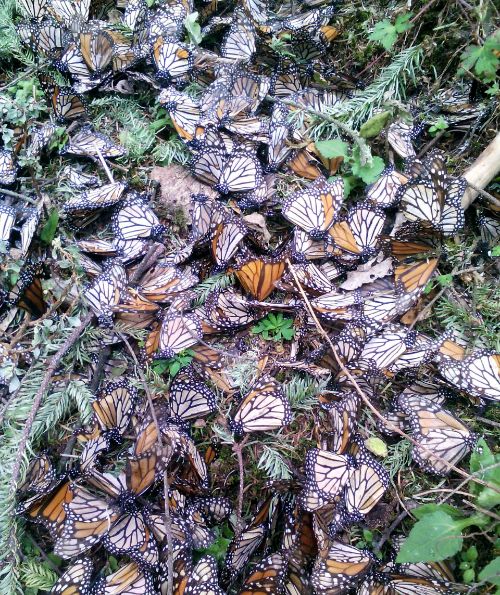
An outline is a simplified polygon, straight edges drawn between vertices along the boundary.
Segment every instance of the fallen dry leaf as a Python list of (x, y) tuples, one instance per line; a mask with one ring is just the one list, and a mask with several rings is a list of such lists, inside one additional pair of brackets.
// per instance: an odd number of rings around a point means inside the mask
[(360, 266), (355, 270), (347, 273), (347, 279), (339, 287), (345, 290), (355, 290), (363, 285), (390, 274), (392, 270), (392, 258), (387, 258), (376, 264), (374, 264), (375, 259), (372, 260)]
[(261, 234), (265, 242), (268, 243), (271, 238), (271, 234), (270, 234), (266, 224), (266, 220), (262, 214), (258, 213), (251, 213), (251, 214), (244, 216), (243, 220), (247, 225), (251, 229)]

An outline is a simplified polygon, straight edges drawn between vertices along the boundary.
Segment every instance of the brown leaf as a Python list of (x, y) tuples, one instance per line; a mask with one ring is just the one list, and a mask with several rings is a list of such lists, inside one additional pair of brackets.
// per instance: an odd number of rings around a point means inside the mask
[(384, 277), (392, 272), (392, 258), (388, 258), (376, 264), (374, 259), (360, 266), (355, 270), (347, 273), (347, 279), (340, 286), (341, 289), (348, 290), (354, 290), (365, 284), (370, 283), (379, 278)]

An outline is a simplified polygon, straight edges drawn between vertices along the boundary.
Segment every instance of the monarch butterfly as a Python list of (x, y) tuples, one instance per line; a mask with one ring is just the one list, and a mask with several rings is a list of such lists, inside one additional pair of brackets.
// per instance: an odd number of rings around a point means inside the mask
[(239, 595), (249, 595), (257, 593), (267, 593), (273, 595), (277, 595), (282, 592), (283, 585), (288, 565), (284, 556), (279, 553), (274, 553), (263, 559), (255, 568), (245, 581), (242, 588), (239, 592)]
[(337, 454), (346, 454), (351, 437), (352, 432), (355, 426), (355, 422), (359, 405), (359, 399), (355, 393), (349, 393), (336, 403), (325, 402), (323, 394), (319, 396), (319, 401), (328, 412), (328, 419), (331, 426), (331, 431), (327, 433), (325, 437), (328, 443), (329, 450)]
[(110, 158), (123, 156), (126, 152), (124, 148), (116, 144), (105, 135), (99, 132), (93, 131), (90, 126), (84, 126), (77, 134), (71, 137), (68, 143), (64, 149), (64, 152), (70, 154), (97, 157), (99, 152), (103, 157)]
[(354, 316), (353, 307), (357, 302), (357, 296), (352, 292), (342, 294), (335, 291), (330, 292), (311, 300), (312, 307), (325, 318), (331, 320), (351, 320)]
[(241, 220), (235, 217), (228, 216), (222, 221), (216, 224), (212, 232), (211, 243), (212, 255), (219, 269), (224, 269), (227, 265), (238, 249), (239, 245), (248, 232), (247, 228)]
[(396, 171), (392, 165), (383, 170), (378, 180), (367, 188), (367, 199), (371, 201), (375, 204), (383, 208), (389, 208), (395, 205), (399, 199), (398, 190), (401, 186), (409, 181), (406, 176)]
[(12, 207), (6, 204), (0, 203), (0, 241), (8, 243), (10, 238), (11, 231), (15, 222), (16, 216), (16, 210)]
[(223, 42), (221, 49), (221, 55), (228, 60), (241, 61), (250, 61), (256, 51), (256, 39), (254, 26), (242, 11), (236, 10), (233, 22)]
[(174, 312), (170, 312), (164, 317), (158, 337), (158, 355), (163, 358), (170, 358), (197, 343), (202, 336), (201, 324), (198, 318), (193, 314), (182, 314)]
[(270, 295), (275, 288), (275, 284), (283, 275), (285, 268), (285, 254), (283, 253), (275, 257), (259, 256), (261, 257), (254, 256), (248, 253), (238, 261), (235, 267), (230, 269), (229, 272), (234, 272), (244, 289), (260, 301), (262, 301)]
[(99, 183), (99, 179), (96, 175), (89, 173), (83, 171), (74, 167), (66, 166), (62, 171), (62, 176), (69, 180), (70, 185), (78, 189), (81, 189), (86, 187), (95, 186)]
[(388, 595), (394, 593), (400, 593), (406, 595), (449, 595), (455, 593), (450, 588), (450, 583), (421, 578), (376, 572), (358, 588), (357, 595)]
[(159, 236), (163, 233), (165, 228), (160, 223), (155, 213), (146, 203), (141, 196), (136, 193), (132, 193), (123, 202), (115, 212), (112, 219), (113, 229), (116, 236), (123, 240), (131, 240), (139, 238), (146, 238)]
[(70, 120), (86, 116), (86, 109), (83, 97), (77, 94), (69, 87), (60, 87), (52, 77), (44, 75), (39, 77), (42, 88), (46, 96), (49, 105), (53, 110), (55, 117), (64, 120)]
[(262, 177), (262, 172), (260, 164), (254, 150), (235, 149), (227, 157), (221, 150), (212, 150), (205, 152), (194, 158), (191, 165), (194, 175), (198, 177), (204, 182), (212, 185), (215, 189), (224, 194), (232, 192), (240, 192), (251, 191), (260, 184)]
[(288, 162), (288, 166), (291, 168), (293, 172), (302, 177), (311, 180), (315, 180), (322, 175), (316, 160), (304, 149), (298, 151), (292, 159)]
[(191, 194), (191, 201), (192, 205), (191, 220), (192, 224), (191, 235), (193, 241), (201, 242), (206, 237), (213, 226), (214, 220), (213, 222), (214, 201), (204, 194)]
[(315, 241), (304, 231), (297, 227), (294, 230), (294, 234), (292, 246), (292, 254), (294, 259), (298, 261), (322, 259), (327, 257), (326, 247), (323, 241)]
[(389, 476), (386, 470), (376, 461), (371, 457), (367, 455), (363, 455), (357, 458), (357, 467), (350, 475), (344, 489), (343, 499), (349, 522), (357, 522), (363, 519), (368, 513), (381, 499), (389, 484)]
[[(241, 295), (230, 289), (223, 291), (213, 291), (209, 296), (204, 306), (206, 317), (201, 319), (204, 329), (209, 325), (213, 332), (238, 328), (252, 322), (255, 318), (254, 314), (247, 303)], [(210, 332), (207, 328), (203, 333)]]
[(16, 514), (26, 514), (29, 520), (42, 525), (48, 530), (54, 533), (60, 531), (66, 516), (65, 506), (71, 501), (72, 497), (69, 480), (65, 477), (61, 477), (57, 476), (54, 481), (48, 484), (45, 489), (41, 489), (40, 482), (38, 483), (39, 491), (16, 507)]
[(20, 0), (20, 5), (22, 10), (30, 19), (39, 20), (46, 16), (47, 12), (48, 4), (48, 0)]
[(5, 185), (9, 185), (13, 184), (17, 177), (17, 167), (15, 163), (14, 156), (13, 152), (7, 149), (0, 149), (0, 184)]
[(21, 273), (17, 284), (10, 295), (10, 301), (18, 307), (26, 311), (34, 318), (40, 318), (47, 310), (47, 306), (40, 277), (43, 268), (38, 264), (25, 266)]
[(464, 457), (474, 445), (476, 438), (473, 433), (448, 411), (432, 403), (423, 397), (415, 396), (399, 395), (398, 404), (401, 409), (408, 417), (413, 437), (418, 441), (419, 445), (413, 448), (413, 458), (422, 468), (438, 475), (448, 475), (449, 467), (440, 458), (454, 465)]
[(85, 211), (113, 206), (120, 201), (127, 184), (116, 182), (94, 189), (85, 191), (78, 197), (71, 198), (65, 202), (63, 209), (67, 212), (74, 212)]
[(306, 455), (305, 462), (305, 469), (306, 481), (304, 490), (300, 497), (301, 503), (304, 509), (312, 512), (330, 501), (334, 500), (339, 496), (351, 473), (354, 466), (354, 462), (351, 456), (337, 454), (328, 451), (315, 448), (309, 450)]
[(175, 376), (169, 390), (169, 402), (171, 415), (184, 420), (188, 420), (203, 417), (214, 411), (216, 407), (216, 396), (201, 379), (197, 378), (192, 369), (187, 368)]
[(150, 300), (156, 302), (163, 302), (172, 301), (176, 295), (181, 293), (198, 283), (198, 277), (188, 268), (181, 270), (174, 266), (167, 266), (157, 265), (142, 277), (139, 288), (141, 295)]
[(343, 200), (343, 178), (337, 178), (333, 183), (329, 182), (323, 177), (319, 177), (306, 188), (287, 197), (283, 204), (282, 212), (284, 217), (307, 232), (315, 240), (321, 240), (333, 224)]
[(373, 556), (366, 550), (361, 550), (348, 544), (338, 541), (333, 541), (326, 552), (319, 553), (314, 565), (311, 581), (316, 593), (321, 594), (338, 592), (340, 593), (353, 588), (366, 576), (372, 567), (374, 562)]
[(75, 242), (80, 251), (99, 255), (100, 256), (116, 256), (116, 250), (112, 243), (105, 240), (97, 239), (82, 240)]
[(56, 126), (51, 122), (40, 126), (35, 126), (30, 130), (29, 145), (26, 151), (26, 155), (31, 158), (38, 156), (49, 143), (56, 130)]
[(107, 383), (97, 399), (92, 402), (92, 407), (96, 424), (102, 433), (105, 433), (115, 440), (120, 440), (130, 423), (137, 401), (137, 391), (125, 380)]
[(266, 0), (243, 0), (242, 4), (245, 11), (252, 21), (259, 24), (266, 24), (269, 17), (269, 9), (268, 4)]
[(351, 254), (365, 257), (374, 253), (376, 247), (386, 218), (384, 212), (379, 208), (371, 206), (365, 203), (360, 203), (350, 210), (348, 216), (347, 221), (343, 221), (335, 224), (330, 228), (329, 233), (336, 247)]
[(273, 502), (273, 497), (268, 497), (252, 519), (245, 527), (238, 537), (232, 540), (228, 547), (226, 559), (225, 571), (232, 581), (242, 571), (250, 558), (263, 541), (269, 529), (269, 517), (271, 506)]
[(175, 82), (186, 77), (193, 65), (193, 57), (191, 52), (186, 45), (171, 38), (160, 35), (153, 44), (153, 58), (157, 72), (157, 77), (171, 82)]
[(163, 105), (169, 114), (173, 124), (180, 137), (185, 140), (189, 141), (193, 139), (196, 129), (200, 119), (200, 109), (198, 103), (185, 94), (178, 91), (172, 88), (168, 88), (161, 91), (159, 98), (159, 102)]
[(50, 10), (57, 20), (63, 21), (66, 26), (73, 28), (80, 26), (78, 25), (88, 21), (90, 4), (90, 0), (50, 0)]
[(90, 591), (90, 584), (93, 571), (93, 565), (90, 559), (86, 558), (76, 560), (59, 579), (50, 591), (51, 595), (84, 595)]
[(387, 132), (387, 141), (400, 157), (405, 158), (415, 156), (415, 150), (413, 146), (412, 141), (417, 137), (419, 130), (417, 127), (400, 120), (398, 120), (390, 125)]
[(135, 562), (131, 562), (108, 576), (99, 579), (94, 586), (92, 592), (96, 595), (117, 595), (121, 594), (125, 595), (155, 595), (157, 592), (153, 576), (146, 570), (142, 568)]
[(388, 367), (409, 349), (413, 347), (415, 340), (415, 332), (409, 332), (404, 328), (393, 327), (383, 331), (383, 332), (370, 338), (363, 348), (356, 365), (362, 370), (375, 371), (382, 371)]
[(254, 384), (239, 406), (237, 411), (231, 423), (233, 431), (237, 434), (277, 429), (287, 425), (292, 421), (292, 415), (290, 405), (287, 398), (284, 393), (282, 387), (271, 377), (264, 375)]
[[(332, 285), (330, 281), (316, 265), (312, 263), (310, 263), (292, 265), (296, 276), (300, 283), (307, 291), (315, 294), (328, 292), (332, 290)], [(289, 285), (282, 280), (276, 284), (281, 289), (297, 292), (297, 287), (294, 285)], [(290, 275), (286, 275), (287, 279), (295, 281), (295, 279)]]
[(144, 0), (127, 0), (122, 20), (123, 24), (131, 30), (134, 31), (144, 26), (146, 18), (148, 14), (148, 6)]
[(269, 171), (276, 171), (288, 157), (292, 150), (287, 141), (290, 133), (290, 126), (288, 123), (288, 111), (284, 105), (276, 104), (273, 109), (271, 120), (269, 127), (269, 140), (267, 158)]
[(213, 522), (218, 523), (230, 516), (233, 509), (229, 499), (224, 497), (195, 497), (193, 500), (193, 504), (202, 514)]
[(89, 69), (97, 76), (101, 76), (102, 74), (110, 64), (113, 57), (114, 47), (113, 37), (107, 32), (103, 30), (95, 30), (91, 29), (87, 31), (80, 32), (79, 39), (80, 50), (83, 58)]
[(98, 318), (101, 324), (105, 326), (110, 325), (114, 308), (119, 304), (121, 296), (125, 289), (127, 280), (125, 270), (121, 264), (117, 262), (107, 267), (94, 281), (85, 293), (85, 299)]

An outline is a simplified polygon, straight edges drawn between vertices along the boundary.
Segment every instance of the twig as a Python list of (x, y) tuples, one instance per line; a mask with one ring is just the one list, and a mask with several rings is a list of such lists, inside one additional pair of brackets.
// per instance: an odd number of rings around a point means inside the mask
[(401, 512), (391, 524), (384, 532), (380, 539), (374, 546), (374, 550), (381, 550), (382, 547), (392, 534), (395, 528), (410, 514), (406, 509)]
[(94, 317), (94, 313), (88, 313), (82, 320), (79, 326), (73, 329), (73, 330), (59, 349), (51, 358), (39, 388), (33, 400), (32, 406), (22, 434), (18, 449), (18, 454), (15, 461), (10, 482), (10, 489), (13, 495), (15, 493), (19, 477), (21, 462), (26, 450), (26, 446), (35, 418), (43, 397), (50, 384), (52, 376), (59, 365), (62, 359), (69, 350), (80, 337), (82, 333), (90, 323)]
[(23, 194), (20, 194), (16, 192), (3, 188), (1, 189), (0, 190), (0, 194), (1, 194), (22, 200), (34, 205), (38, 205), (39, 201), (33, 198), (27, 196)]
[(494, 485), (486, 482), (469, 474), (438, 455), (434, 452), (424, 447), (417, 441), (392, 422), (383, 416), (370, 401), (354, 377), (346, 367), (339, 356), (335, 347), (326, 331), (323, 328), (317, 317), (289, 259), (286, 259), (287, 264), (301, 295), (318, 331), (330, 347), (337, 363), (365, 404), (378, 419), (390, 430), (406, 439), (415, 446), (435, 459), (440, 461), (448, 470), (452, 470), (469, 481), (473, 481), (481, 485), (488, 487), (499, 494), (500, 490)]
[(410, 23), (414, 23), (426, 12), (430, 9), (430, 7), (438, 0), (431, 0), (425, 4), (423, 8), (410, 20)]
[(477, 416), (475, 416), (475, 419), (484, 423), (488, 425), (490, 425), (496, 428), (500, 428), (500, 423), (493, 421), (483, 417)]
[(37, 71), (45, 66), (48, 62), (44, 61), (33, 67), (24, 72), (16, 78), (11, 80), (6, 84), (0, 87), (0, 92), (14, 85), (21, 80), (30, 76)]
[(237, 457), (239, 469), (239, 489), (236, 514), (236, 524), (235, 539), (237, 539), (243, 530), (243, 522), (242, 515), (244, 491), (244, 468), (242, 451), (248, 439), (248, 435), (240, 442), (235, 442), (232, 448)]
[(97, 147), (96, 151), (98, 156), (98, 158), (108, 178), (109, 182), (113, 184), (114, 183), (114, 179), (112, 174), (100, 150)]
[(467, 182), (468, 186), (471, 188), (480, 195), (495, 205), (500, 207), (500, 200), (493, 196), (493, 195), (469, 182)]
[(147, 253), (143, 259), (134, 272), (130, 279), (130, 283), (137, 283), (145, 272), (151, 267), (165, 250), (165, 247), (161, 244), (153, 244), (149, 249)]
[[(173, 595), (173, 550), (172, 529), (169, 500), (169, 485), (166, 467), (164, 473), (164, 498), (165, 520), (165, 528), (167, 540), (167, 595)], [(137, 372), (143, 384), (146, 395), (151, 416), (155, 425), (157, 436), (157, 441), (162, 451), (164, 446), (161, 433), (161, 429), (154, 408), (152, 395), (148, 384), (135, 353), (126, 337), (122, 333), (117, 332), (130, 354), (135, 364)]]
[(95, 393), (99, 385), (102, 374), (106, 361), (110, 354), (110, 347), (106, 345), (99, 351), (98, 360), (91, 380), (88, 387), (91, 393)]
[(423, 157), (441, 138), (448, 131), (446, 128), (445, 130), (441, 130), (434, 138), (425, 145), (419, 153), (418, 156), (419, 159)]

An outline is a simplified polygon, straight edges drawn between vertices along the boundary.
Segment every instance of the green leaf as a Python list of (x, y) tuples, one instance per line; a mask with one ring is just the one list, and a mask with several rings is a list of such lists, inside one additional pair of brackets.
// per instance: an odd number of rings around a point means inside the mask
[[(500, 461), (500, 454), (494, 455), (485, 440), (482, 437), (478, 442), (470, 457), (470, 471), (476, 475), (479, 479), (492, 484), (500, 489), (500, 467), (495, 467)], [(500, 494), (492, 489), (480, 485), (475, 482), (470, 482), (470, 489), (473, 494), (477, 495), (477, 502), (479, 506), (488, 509), (500, 504)]]
[(463, 513), (458, 509), (452, 506), (445, 503), (441, 504), (428, 503), (420, 506), (412, 510), (412, 513), (417, 519), (421, 519), (428, 514), (438, 511), (442, 511), (450, 515), (452, 518), (457, 519), (463, 518)]
[(51, 245), (56, 233), (59, 219), (59, 214), (57, 210), (53, 209), (50, 214), (40, 233), (40, 237), (43, 242), (49, 245)]
[(295, 330), (292, 328), (283, 328), (281, 332), (285, 340), (290, 340), (294, 337), (295, 333)]
[(500, 51), (500, 30), (497, 30), (486, 39), (482, 47), (474, 45), (468, 47), (462, 55), (461, 60), (461, 67), (465, 70), (474, 70), (475, 74), (485, 81), (491, 82), (495, 79), (496, 71), (500, 63), (500, 59), (498, 55)]
[(398, 36), (398, 34), (395, 26), (391, 24), (389, 20), (384, 20), (375, 24), (374, 30), (369, 34), (368, 38), (369, 40), (378, 42), (388, 51), (392, 48), (396, 41)]
[(331, 139), (333, 140), (321, 141), (316, 142), (316, 147), (323, 157), (330, 159), (334, 158), (339, 157), (347, 158), (349, 153), (349, 144), (339, 139)]
[(500, 584), (500, 557), (496, 557), (479, 573), (478, 577), (480, 581), (486, 581), (493, 584), (498, 587)]
[(491, 252), (491, 256), (495, 257), (499, 257), (500, 255), (500, 245), (492, 248)]
[(198, 12), (189, 13), (184, 22), (184, 25), (188, 34), (190, 41), (198, 46), (200, 44), (203, 38), (201, 31), (201, 27), (197, 20), (198, 16)]
[(352, 164), (352, 173), (356, 176), (362, 179), (365, 184), (370, 184), (376, 181), (385, 167), (384, 161), (380, 157), (376, 156), (372, 159), (372, 165), (365, 164), (363, 167), (357, 159)]
[(443, 511), (438, 510), (425, 516), (414, 525), (408, 537), (403, 544), (396, 559), (397, 563), (440, 561), (453, 556), (462, 549), (463, 541), (460, 528), (451, 516)]
[(377, 136), (383, 129), (386, 125), (389, 119), (390, 115), (390, 111), (385, 111), (375, 115), (362, 125), (360, 129), (359, 133), (362, 138), (373, 138)]
[(402, 33), (412, 28), (413, 24), (410, 21), (410, 19), (413, 15), (413, 13), (409, 12), (407, 13), (401, 14), (397, 16), (394, 26), (397, 32), (398, 33)]
[(446, 274), (442, 275), (439, 275), (435, 277), (435, 278), (442, 287), (448, 287), (452, 284), (453, 278), (454, 277), (450, 274)]
[(169, 372), (172, 377), (176, 375), (180, 370), (181, 368), (181, 363), (178, 361), (173, 361), (175, 362), (171, 363)]

